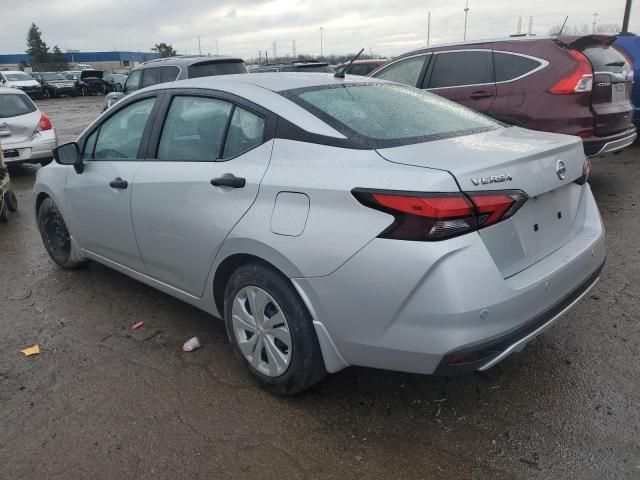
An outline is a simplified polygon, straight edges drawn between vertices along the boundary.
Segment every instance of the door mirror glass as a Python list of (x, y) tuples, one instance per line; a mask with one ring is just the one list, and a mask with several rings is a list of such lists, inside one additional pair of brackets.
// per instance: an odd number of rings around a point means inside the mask
[(82, 173), (84, 165), (80, 157), (79, 148), (78, 144), (75, 142), (70, 142), (57, 147), (53, 152), (56, 162), (62, 165), (73, 165), (77, 173)]

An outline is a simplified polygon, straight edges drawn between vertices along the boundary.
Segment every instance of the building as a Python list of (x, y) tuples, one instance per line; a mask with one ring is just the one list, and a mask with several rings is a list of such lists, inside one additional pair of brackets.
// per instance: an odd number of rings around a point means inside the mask
[[(125, 71), (139, 64), (159, 57), (159, 54), (150, 52), (112, 51), (104, 52), (72, 52), (63, 53), (67, 61), (70, 65), (75, 64), (82, 64), (89, 65), (96, 69), (110, 72), (121, 71)], [(22, 63), (30, 64), (31, 59), (29, 55), (25, 54), (0, 54), (0, 69), (16, 69)], [(35, 66), (39, 70), (47, 69), (45, 65), (39, 68)]]

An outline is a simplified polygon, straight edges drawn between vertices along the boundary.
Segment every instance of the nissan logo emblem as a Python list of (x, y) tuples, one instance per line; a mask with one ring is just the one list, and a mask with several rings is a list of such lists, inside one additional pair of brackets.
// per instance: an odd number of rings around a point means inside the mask
[(563, 181), (566, 176), (566, 167), (565, 163), (561, 160), (558, 160), (556, 168), (556, 173), (559, 179)]

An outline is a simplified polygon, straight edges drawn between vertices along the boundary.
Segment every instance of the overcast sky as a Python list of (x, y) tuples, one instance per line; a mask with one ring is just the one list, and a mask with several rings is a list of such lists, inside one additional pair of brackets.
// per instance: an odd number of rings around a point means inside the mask
[[(461, 40), (463, 35), (465, 0), (248, 0), (242, 1), (210, 0), (0, 0), (0, 53), (24, 53), (27, 28), (35, 21), (43, 32), (43, 37), (49, 46), (59, 45), (62, 50), (100, 51), (119, 50), (148, 51), (154, 43), (165, 42), (172, 44), (179, 53), (198, 53), (198, 35), (203, 53), (216, 53), (216, 40), (220, 54), (240, 55), (246, 58), (257, 57), (259, 51), (268, 50), (271, 57), (275, 41), (278, 55), (291, 54), (295, 40), (297, 53), (316, 54), (320, 53), (320, 27), (324, 29), (324, 53), (344, 53), (356, 51), (363, 47), (376, 53), (391, 56), (426, 44), (427, 11), (432, 11), (431, 44)], [(522, 16), (522, 30), (526, 31), (533, 15), (533, 33), (546, 34), (553, 25), (562, 23), (566, 14), (570, 25), (592, 24), (596, 11), (598, 23), (622, 23), (625, 0), (469, 0), (468, 39), (499, 37), (516, 32), (518, 17)], [(629, 30), (640, 31), (640, 0), (636, 0)]]

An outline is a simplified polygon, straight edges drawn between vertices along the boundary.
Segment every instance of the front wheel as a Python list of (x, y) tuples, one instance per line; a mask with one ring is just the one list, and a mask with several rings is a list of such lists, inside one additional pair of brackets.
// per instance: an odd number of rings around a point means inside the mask
[(5, 202), (9, 211), (12, 212), (16, 212), (18, 208), (18, 201), (16, 196), (14, 192), (12, 191), (7, 191), (4, 195)]
[(47, 197), (40, 206), (38, 212), (38, 225), (44, 245), (49, 255), (54, 262), (64, 269), (76, 269), (86, 263), (74, 246), (61, 213), (51, 198)]
[(228, 335), (235, 352), (242, 360), (259, 384), (264, 388), (277, 395), (288, 396), (296, 394), (310, 387), (322, 379), (327, 373), (310, 315), (289, 280), (265, 265), (258, 263), (243, 265), (234, 272), (229, 281), (225, 293), (225, 319)]

